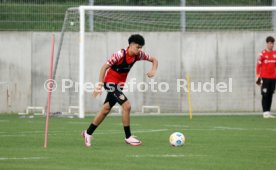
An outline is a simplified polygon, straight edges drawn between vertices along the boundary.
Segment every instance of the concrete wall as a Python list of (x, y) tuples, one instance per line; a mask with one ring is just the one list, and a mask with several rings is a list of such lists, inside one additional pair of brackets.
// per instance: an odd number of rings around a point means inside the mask
[(1, 32), (0, 37), (0, 50), (1, 48), (0, 57), (0, 112), (15, 112), (23, 110), (31, 103), (31, 93), (32, 95), (31, 86), (32, 88), (31, 79), (31, 73), (32, 63), (31, 65), (32, 57), (32, 33), (8, 32)]
[[(276, 35), (272, 32), (218, 32), (199, 33), (142, 33), (146, 40), (145, 51), (158, 58), (159, 62), (159, 66), (157, 75), (154, 79), (157, 83), (168, 82), (170, 89), (166, 92), (140, 92), (136, 89), (132, 92), (125, 92), (131, 103), (134, 111), (141, 111), (141, 105), (159, 105), (162, 112), (187, 112), (188, 108), (187, 94), (182, 88), (179, 93), (177, 90), (177, 79), (184, 79), (187, 73), (189, 74), (195, 90), (191, 94), (193, 110), (198, 111), (222, 112), (227, 111), (261, 111), (261, 96), (258, 88), (255, 84), (255, 66), (256, 58), (259, 53), (265, 46), (265, 37), (269, 35)], [(0, 32), (0, 46), (1, 50), (0, 57), (0, 112), (24, 112), (27, 106), (45, 106), (47, 97), (47, 93), (44, 88), (44, 82), (48, 79), (49, 71), (49, 61), (51, 42), (51, 33), (13, 32)], [(77, 82), (78, 78), (78, 34), (72, 33), (67, 33), (64, 38), (65, 39), (61, 53), (60, 63), (57, 72), (57, 90), (53, 92), (52, 107), (54, 111), (66, 111), (69, 105), (77, 105), (78, 93), (74, 92), (75, 86), (61, 93), (61, 85), (64, 78)], [(97, 83), (99, 71), (103, 64), (112, 53), (127, 46), (127, 39), (131, 33), (90, 33), (86, 35), (86, 42), (85, 53), (86, 51), (85, 82)], [(147, 62), (138, 62), (133, 68), (129, 74), (128, 81), (136, 77), (136, 83), (152, 81), (144, 75), (150, 68), (151, 64)], [(200, 89), (199, 85), (214, 80), (215, 84), (223, 82), (229, 85), (230, 77), (232, 82), (231, 92), (204, 92), (202, 88)], [(98, 110), (105, 98), (105, 93), (101, 96), (97, 98), (92, 98), (90, 92), (86, 92), (86, 110), (94, 112)], [(59, 42), (60, 34), (55, 32), (55, 53), (56, 55)], [(273, 109), (276, 110), (275, 101), (272, 105)], [(210, 89), (210, 85), (205, 86)]]

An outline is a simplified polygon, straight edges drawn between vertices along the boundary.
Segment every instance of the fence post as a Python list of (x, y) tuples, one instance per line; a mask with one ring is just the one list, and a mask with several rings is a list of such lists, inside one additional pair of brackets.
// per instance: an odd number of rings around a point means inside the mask
[[(185, 13), (187, 13), (185, 11), (181, 11), (180, 14), (180, 26), (181, 32), (185, 32), (186, 30), (186, 17)], [(182, 6), (186, 6), (186, 0), (179, 0), (181, 1), (180, 4)]]
[[(274, 28), (272, 28), (274, 32), (276, 29), (276, 11), (272, 11), (272, 26)], [(276, 6), (276, 0), (272, 0), (272, 6)]]
[[(94, 13), (93, 15), (94, 11), (90, 11), (89, 16), (89, 28), (90, 32), (93, 32), (94, 30)], [(94, 0), (89, 0), (89, 4), (90, 6), (94, 6)]]

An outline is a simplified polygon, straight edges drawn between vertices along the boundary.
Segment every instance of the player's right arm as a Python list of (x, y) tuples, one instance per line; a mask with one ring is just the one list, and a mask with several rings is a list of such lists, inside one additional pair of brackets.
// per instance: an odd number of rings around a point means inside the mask
[(155, 57), (151, 56), (148, 61), (152, 62), (152, 67), (150, 71), (149, 72), (148, 71), (146, 75), (150, 78), (154, 76), (155, 76), (158, 65), (158, 61)]
[(106, 63), (101, 67), (101, 68), (99, 76), (99, 80), (95, 88), (95, 90), (94, 90), (92, 95), (94, 96), (92, 97), (96, 97), (97, 95), (101, 95), (102, 93), (102, 88), (104, 84), (104, 77), (106, 73), (106, 72), (110, 67), (110, 65)]

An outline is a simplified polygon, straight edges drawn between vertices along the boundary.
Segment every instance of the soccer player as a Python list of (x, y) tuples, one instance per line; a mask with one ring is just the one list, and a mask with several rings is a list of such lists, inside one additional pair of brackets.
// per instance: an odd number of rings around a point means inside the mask
[(102, 93), (102, 86), (108, 92), (106, 98), (102, 107), (94, 119), (86, 131), (85, 129), (82, 133), (83, 139), (84, 137), (85, 146), (89, 147), (91, 146), (92, 134), (108, 114), (113, 106), (118, 102), (121, 106), (123, 111), (122, 114), (122, 122), (125, 134), (125, 142), (133, 146), (137, 146), (143, 143), (131, 134), (130, 123), (130, 117), (131, 105), (127, 98), (122, 91), (125, 82), (128, 74), (131, 68), (135, 63), (137, 61), (146, 60), (152, 63), (152, 67), (147, 74), (148, 77), (153, 77), (156, 73), (158, 62), (156, 58), (142, 51), (142, 47), (144, 46), (145, 42), (144, 37), (138, 34), (135, 34), (130, 36), (128, 40), (129, 46), (114, 53), (111, 57), (102, 67), (100, 71), (99, 77), (99, 81), (98, 85), (93, 93), (94, 98)]
[(274, 118), (276, 117), (272, 115), (270, 111), (272, 102), (273, 94), (275, 90), (276, 76), (276, 51), (273, 50), (275, 40), (272, 36), (268, 36), (266, 39), (266, 49), (265, 49), (261, 52), (257, 62), (256, 69), (257, 80), (256, 83), (257, 85), (261, 85), (262, 102), (263, 114), (263, 118)]

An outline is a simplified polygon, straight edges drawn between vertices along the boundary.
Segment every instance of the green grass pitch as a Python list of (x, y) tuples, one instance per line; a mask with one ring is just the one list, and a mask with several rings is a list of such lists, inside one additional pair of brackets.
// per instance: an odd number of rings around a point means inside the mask
[[(81, 119), (76, 119), (51, 117), (49, 127), (49, 143), (47, 149), (43, 148), (44, 138), (45, 117), (21, 118), (16, 115), (0, 115), (0, 169), (7, 170), (84, 170), (88, 169), (99, 170), (171, 170), (244, 170), (248, 169), (253, 170), (274, 170), (276, 166), (276, 119), (264, 119), (260, 116), (195, 116), (190, 121), (187, 116), (131, 116), (133, 134), (139, 137), (143, 142), (142, 146), (135, 147), (125, 144), (123, 139), (124, 135), (120, 116), (109, 116), (94, 133), (93, 147), (86, 148), (80, 135), (81, 130), (87, 128), (91, 118)], [(171, 132), (179, 131), (185, 134), (186, 140), (184, 147), (171, 147), (168, 140)]]

